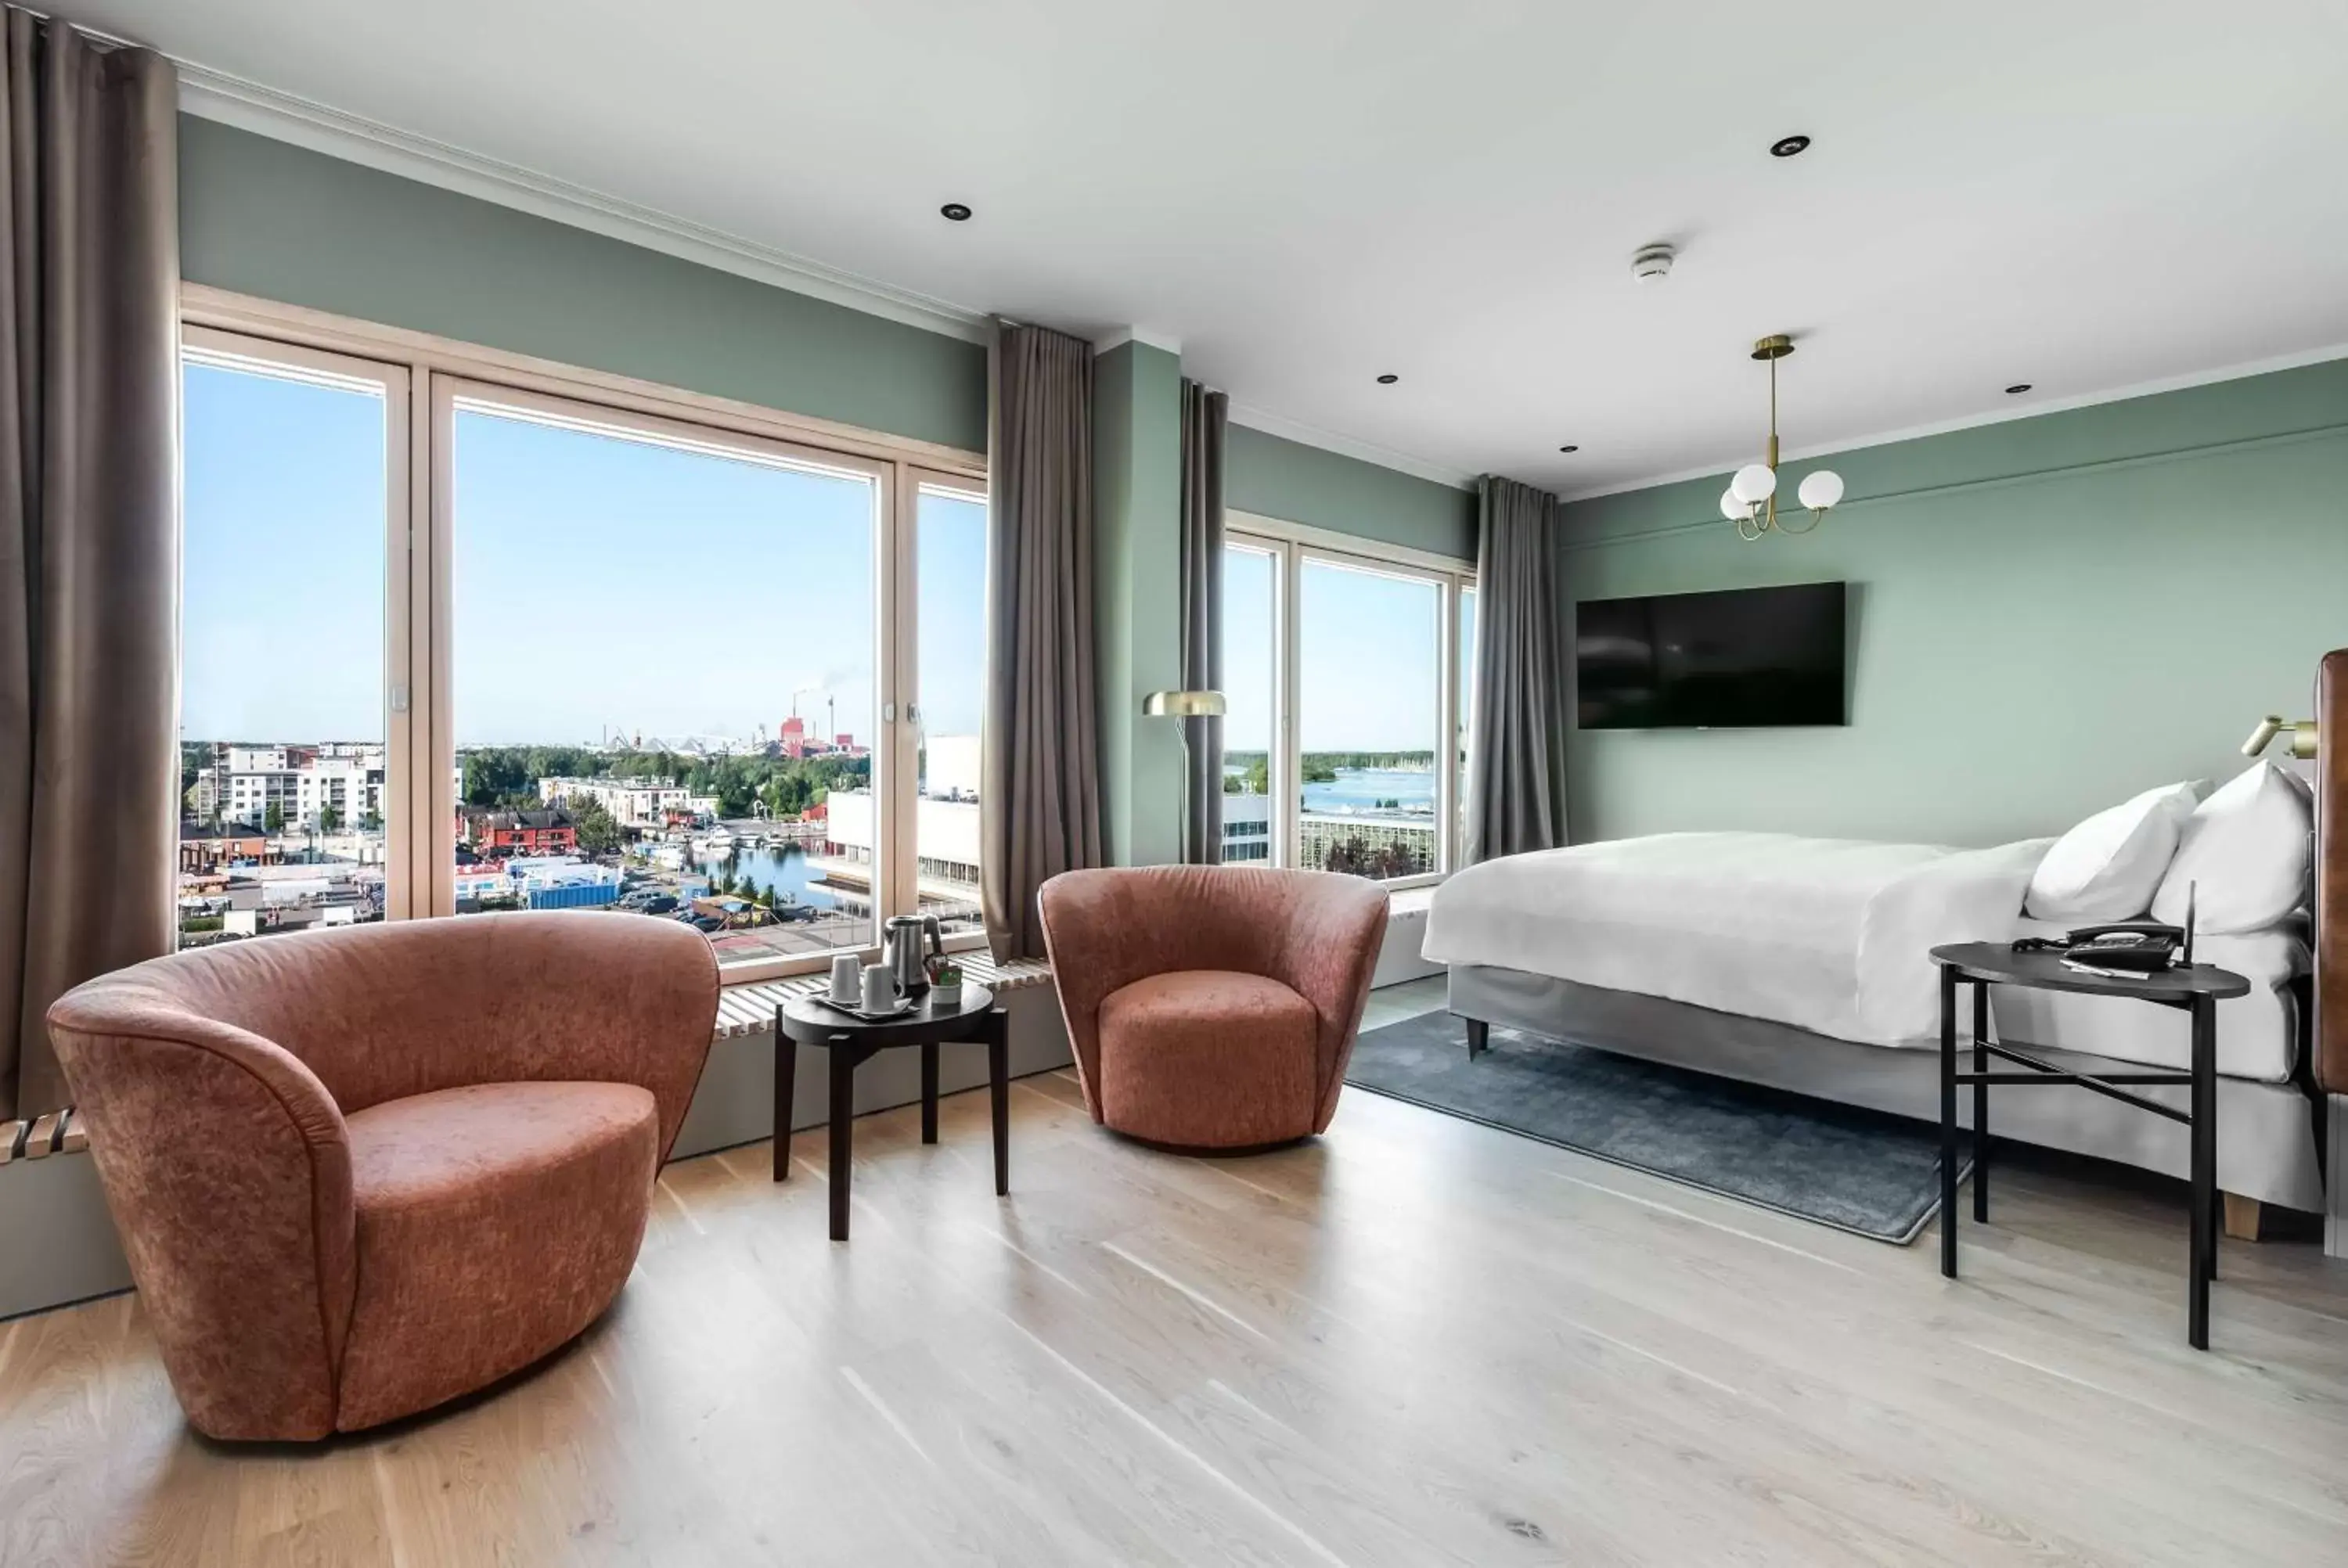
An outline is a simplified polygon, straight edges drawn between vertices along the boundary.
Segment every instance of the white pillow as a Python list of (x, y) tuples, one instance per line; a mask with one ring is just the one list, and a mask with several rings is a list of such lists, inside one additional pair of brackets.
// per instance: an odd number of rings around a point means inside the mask
[(2195, 810), (2196, 786), (2182, 783), (2153, 789), (2082, 821), (2054, 843), (2032, 876), (2024, 909), (2034, 918), (2059, 924), (2078, 925), (2131, 919), (2145, 913), (2178, 846), (2182, 826)]
[(2214, 793), (2187, 821), (2178, 850), (2152, 903), (2154, 917), (2174, 926), (2185, 924), (2189, 884), (2198, 883), (2197, 927), (2201, 934), (2220, 935), (2259, 931), (2281, 922), (2306, 901), (2311, 861), (2312, 801), (2287, 770), (2262, 759)]

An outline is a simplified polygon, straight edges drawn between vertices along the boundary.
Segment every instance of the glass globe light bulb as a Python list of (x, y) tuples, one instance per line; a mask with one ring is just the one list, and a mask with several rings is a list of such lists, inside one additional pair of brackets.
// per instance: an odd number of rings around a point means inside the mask
[(1776, 487), (1776, 477), (1774, 471), (1765, 464), (1756, 463), (1743, 466), (1735, 472), (1729, 488), (1740, 501), (1757, 505), (1772, 497)]
[(1724, 490), (1721, 497), (1720, 506), (1724, 517), (1729, 520), (1738, 522), (1749, 520), (1754, 513), (1752, 506), (1739, 499), (1733, 487)]
[(1829, 509), (1843, 498), (1846, 485), (1839, 476), (1829, 470), (1817, 470), (1806, 476), (1801, 482), (1798, 490), (1798, 499), (1804, 507), (1816, 511)]

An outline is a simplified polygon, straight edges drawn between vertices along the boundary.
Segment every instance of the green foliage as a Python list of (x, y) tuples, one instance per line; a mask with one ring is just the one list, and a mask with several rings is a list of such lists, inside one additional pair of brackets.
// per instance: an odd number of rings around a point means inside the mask
[(567, 802), (566, 809), (576, 833), (579, 849), (590, 855), (599, 855), (620, 849), (626, 836), (619, 824), (600, 802), (588, 796)]
[(265, 809), (263, 826), (265, 832), (272, 835), (281, 834), (284, 827), (284, 818), (282, 806), (275, 803), (270, 803)]
[(1269, 757), (1262, 753), (1227, 753), (1227, 762), (1240, 762), (1241, 771), (1236, 773), (1227, 771), (1223, 777), (1224, 794), (1262, 795), (1269, 794)]
[(190, 935), (219, 932), (224, 928), (224, 918), (221, 915), (190, 917), (182, 920), (180, 926), (181, 933)]
[(330, 833), (336, 831), (342, 826), (343, 817), (340, 809), (329, 804), (322, 807), (319, 813), (319, 827), (322, 832)]
[(536, 782), (546, 777), (607, 777), (616, 780), (674, 783), (698, 795), (716, 795), (720, 816), (733, 818), (753, 815), (753, 801), (763, 801), (771, 815), (791, 816), (825, 799), (830, 789), (860, 787), (870, 781), (870, 757), (770, 757), (762, 755), (687, 759), (667, 752), (607, 753), (577, 746), (479, 747), (463, 755), (463, 794), (469, 805), (518, 807), (537, 804)]

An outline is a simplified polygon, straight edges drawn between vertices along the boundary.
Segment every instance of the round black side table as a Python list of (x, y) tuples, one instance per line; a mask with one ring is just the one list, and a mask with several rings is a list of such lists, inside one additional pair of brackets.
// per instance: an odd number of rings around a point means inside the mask
[(777, 1008), (773, 1179), (779, 1183), (788, 1177), (798, 1048), (805, 1044), (827, 1047), (829, 1061), (829, 1235), (834, 1241), (849, 1240), (855, 1068), (882, 1050), (917, 1045), (922, 1050), (922, 1137), (924, 1143), (937, 1143), (938, 1045), (955, 1042), (984, 1043), (988, 1050), (996, 1194), (1008, 1192), (1008, 1014), (995, 1006), (990, 989), (965, 982), (955, 1003), (940, 1004), (932, 991), (904, 1017), (872, 1023), (837, 1010), (810, 997), (793, 998)]
[[(2217, 1260), (2215, 1003), (2250, 992), (2245, 977), (2209, 965), (2182, 966), (2155, 974), (2120, 979), (2085, 973), (2066, 966), (2057, 951), (2017, 952), (2007, 943), (1982, 942), (1934, 947), (1930, 955), (1940, 969), (1941, 1158), (1941, 1273), (1953, 1279), (1957, 1272), (1957, 1089), (1972, 1085), (1974, 1139), (1973, 1204), (1975, 1223), (1986, 1223), (1989, 1151), (1988, 1089), (1992, 1085), (2075, 1085), (2188, 1125), (2191, 1136), (2188, 1341), (2197, 1349), (2208, 1349), (2209, 1284), (2215, 1278)], [(1989, 1040), (1989, 986), (1998, 984), (2146, 1001), (2191, 1014), (2191, 1066), (2187, 1072), (2132, 1070), (2093, 1074), (2069, 1070)], [(1972, 985), (1972, 1071), (1958, 1071), (1956, 990), (1961, 980)], [(2188, 1086), (2189, 1110), (2184, 1112), (2125, 1086)], [(2003, 1073), (1989, 1068), (1993, 1057), (2028, 1070)]]

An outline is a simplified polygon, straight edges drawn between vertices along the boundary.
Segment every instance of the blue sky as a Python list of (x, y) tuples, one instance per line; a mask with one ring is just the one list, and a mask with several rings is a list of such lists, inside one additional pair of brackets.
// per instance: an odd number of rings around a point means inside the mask
[[(860, 477), (783, 467), (533, 423), (486, 409), (458, 409), (455, 448), (453, 685), (458, 743), (595, 742), (609, 728), (651, 736), (772, 734), (792, 705), (819, 732), (830, 698), (840, 731), (873, 735), (875, 486)], [(382, 734), (385, 429), (380, 398), (360, 392), (191, 364), (186, 373), (183, 733), (191, 739), (361, 740)], [(1306, 750), (1434, 748), (1437, 596), (1429, 585), (1313, 562), (1303, 569), (1300, 714)], [(919, 498), (920, 686), (931, 733), (973, 733), (983, 704), (984, 506), (927, 491)], [(1272, 589), (1271, 558), (1237, 550), (1226, 561), (1226, 745), (1261, 750), (1271, 739)]]

